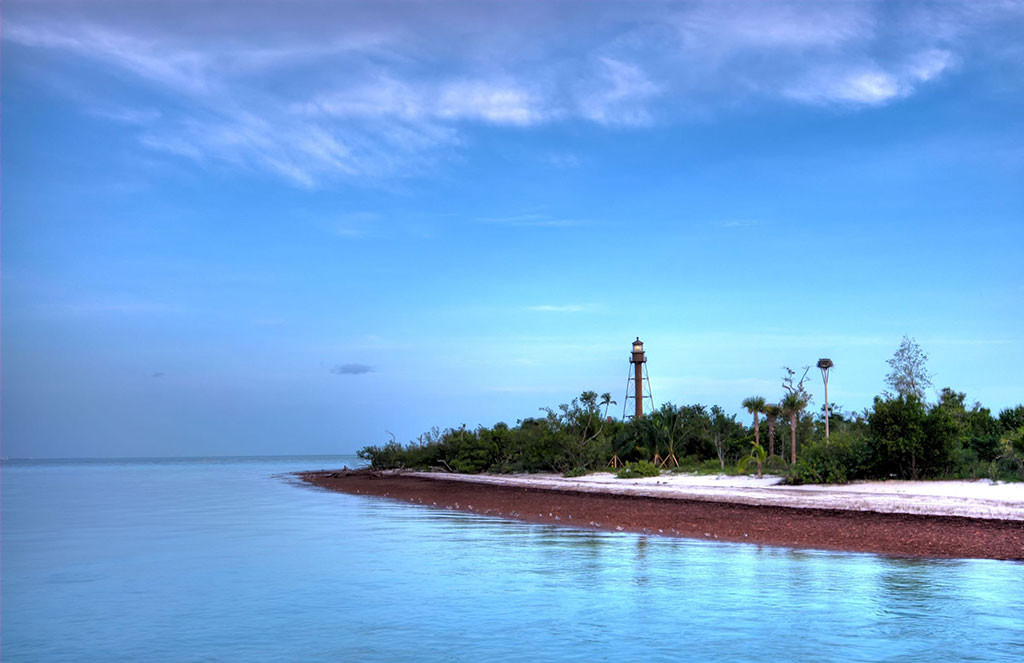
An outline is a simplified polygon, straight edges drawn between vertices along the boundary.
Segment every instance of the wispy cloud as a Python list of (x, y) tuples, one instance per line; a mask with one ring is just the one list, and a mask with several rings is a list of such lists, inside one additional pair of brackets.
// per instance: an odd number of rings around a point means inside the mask
[(49, 314), (79, 316), (156, 316), (180, 314), (186, 312), (183, 307), (165, 302), (130, 296), (111, 296), (107, 297), (91, 297), (44, 306), (43, 311)]
[(434, 82), (430, 81), (407, 82), (398, 80), (389, 72), (384, 72), (378, 80), (366, 81), (317, 96), (306, 102), (293, 105), (293, 110), (305, 116), (373, 120), (390, 119), (395, 121), (420, 123), (469, 120), (499, 125), (530, 126), (551, 119), (553, 112), (545, 108), (543, 96), (514, 80), (466, 79)]
[(542, 305), (534, 305), (526, 307), (528, 311), (539, 312), (562, 313), (568, 313), (585, 312), (597, 310), (599, 307), (593, 304), (564, 304), (560, 305), (544, 304)]
[[(737, 2), (688, 2), (622, 6), (616, 3), (536, 4), (526, 10), (501, 3), (404, 5), (402, 12), (385, 3), (346, 3), (320, 8), (315, 22), (281, 6), (210, 2), (201, 16), (169, 4), (143, 11), (122, 11), (124, 3), (115, 1), (55, 10), (51, 4), (24, 8), (4, 25), (5, 41), (15, 47), (62, 55), (48, 61), (78, 72), (83, 62), (120, 78), (128, 87), (109, 87), (108, 107), (91, 112), (139, 127), (139, 140), (146, 149), (211, 166), (264, 173), (307, 188), (342, 179), (364, 180), (422, 174), (475, 139), (474, 126), (521, 132), (555, 124), (583, 123), (614, 130), (637, 130), (710, 112), (725, 112), (741, 103), (789, 102), (814, 107), (871, 108), (906, 99), (979, 52), (978, 43), (1007, 19), (1024, 17), (1024, 4), (1010, 2), (921, 4), (905, 7), (875, 3)], [(133, 106), (137, 87), (164, 100), (158, 112)], [(985, 40), (985, 48), (1011, 48), (1003, 38)], [(552, 219), (536, 221), (535, 225), (557, 225)], [(8, 58), (30, 57), (17, 49)]]
[(118, 27), (107, 27), (89, 23), (71, 26), (56, 22), (42, 21), (38, 23), (16, 23), (7, 25), (6, 38), (21, 45), (68, 52), (82, 58), (100, 60), (115, 68), (127, 71), (161, 88), (195, 95), (210, 92), (213, 85), (209, 75), (212, 64), (210, 54), (199, 50), (172, 48), (149, 39), (133, 35)]
[(581, 160), (579, 156), (571, 153), (549, 153), (542, 156), (542, 160), (546, 163), (555, 168), (562, 169), (572, 169), (581, 166)]
[(257, 327), (273, 328), (286, 326), (287, 322), (284, 318), (278, 317), (258, 317), (251, 320), (252, 324)]
[(152, 108), (135, 108), (120, 106), (113, 106), (111, 107), (99, 108), (91, 109), (91, 113), (99, 117), (123, 124), (130, 125), (145, 126), (154, 124), (161, 119), (162, 114), (159, 110)]
[(374, 371), (374, 368), (370, 365), (358, 363), (347, 363), (345, 364), (337, 364), (330, 368), (330, 373), (338, 375), (360, 375), (369, 373)]
[(493, 217), (486, 217), (479, 219), (484, 223), (517, 227), (557, 228), (576, 227), (586, 224), (582, 220), (558, 218), (542, 213), (526, 213), (516, 215)]
[(538, 394), (555, 393), (561, 390), (559, 388), (548, 386), (524, 385), (500, 385), (498, 386), (490, 386), (485, 389), (491, 392), (514, 394)]
[(760, 221), (756, 219), (732, 219), (728, 220), (716, 221), (712, 225), (722, 228), (748, 228), (760, 225)]
[(665, 387), (680, 388), (689, 392), (703, 392), (744, 391), (750, 393), (773, 393), (779, 389), (779, 380), (754, 378), (721, 378), (697, 375), (699, 376), (657, 376), (657, 382)]
[(874, 3), (817, 3), (784, 2), (709, 2), (680, 4), (667, 21), (677, 32), (683, 50), (709, 53), (719, 62), (757, 52), (773, 52), (783, 55), (821, 49), (834, 52), (875, 37), (877, 22)]
[(829, 65), (810, 72), (802, 79), (795, 82), (784, 90), (784, 95), (796, 101), (814, 104), (836, 104), (876, 106), (913, 94), (919, 86), (936, 78), (952, 66), (954, 59), (951, 53), (945, 50), (932, 49), (911, 54), (904, 62), (888, 67), (875, 63), (836, 65)]
[(440, 118), (457, 120), (466, 119), (484, 121), (500, 125), (529, 126), (549, 119), (550, 115), (543, 107), (543, 100), (537, 95), (516, 84), (506, 85), (496, 84), (486, 81), (466, 81), (447, 84), (442, 90), (437, 104), (437, 114)]
[(333, 222), (329, 224), (329, 231), (338, 237), (354, 239), (369, 237), (372, 234), (380, 219), (378, 214), (371, 212), (355, 212), (343, 215)]
[(608, 57), (600, 58), (596, 76), (589, 77), (580, 85), (579, 104), (579, 112), (583, 117), (599, 124), (615, 126), (645, 126), (651, 124), (653, 120), (647, 103), (659, 93), (660, 89), (638, 65)]

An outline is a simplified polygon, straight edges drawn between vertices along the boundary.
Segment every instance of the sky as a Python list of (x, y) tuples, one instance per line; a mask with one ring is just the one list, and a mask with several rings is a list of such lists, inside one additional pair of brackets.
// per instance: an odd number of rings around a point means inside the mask
[[(1024, 398), (1024, 2), (344, 2), (8, 2), (2, 20), (2, 449), (5, 457), (111, 457), (345, 453), (395, 437), (404, 442), (435, 426), (511, 424), (591, 390), (611, 393), (621, 416), (633, 338), (644, 340), (655, 402), (717, 404), (747, 420), (740, 402), (749, 395), (780, 399), (782, 371), (833, 358), (828, 399), (848, 411), (862, 411), (885, 389), (886, 362), (907, 334), (928, 354), (934, 389), (950, 386), (996, 412)], [(825, 402), (817, 370), (807, 378), (815, 410)]]

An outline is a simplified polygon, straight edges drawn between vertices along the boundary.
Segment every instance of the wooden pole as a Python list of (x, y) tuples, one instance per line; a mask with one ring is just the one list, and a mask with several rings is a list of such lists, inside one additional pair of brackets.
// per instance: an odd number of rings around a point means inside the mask
[(824, 380), (825, 402), (825, 415), (826, 435), (826, 439), (830, 438), (829, 437), (829, 411), (828, 388), (828, 373), (827, 368), (824, 372)]

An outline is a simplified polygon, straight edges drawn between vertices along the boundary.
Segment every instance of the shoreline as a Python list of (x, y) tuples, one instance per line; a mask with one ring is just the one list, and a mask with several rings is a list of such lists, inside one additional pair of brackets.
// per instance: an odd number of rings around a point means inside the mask
[[(745, 486), (685, 486), (685, 479), (667, 487), (665, 482), (606, 482), (599, 476), (589, 481), (570, 480), (552, 475), (506, 476), (336, 470), (296, 473), (303, 482), (328, 490), (393, 499), (420, 505), (538, 523), (596, 529), (789, 547), (860, 552), (913, 557), (1024, 560), (1024, 503), (962, 498), (920, 500), (920, 495), (901, 495), (890, 502), (864, 503), (864, 494), (848, 488)], [(920, 513), (920, 507), (949, 510), (952, 503), (954, 513)], [(981, 506), (973, 516), (958, 515), (972, 504)], [(765, 490), (775, 494), (774, 500), (763, 497)], [(864, 507), (883, 506), (885, 512)]]

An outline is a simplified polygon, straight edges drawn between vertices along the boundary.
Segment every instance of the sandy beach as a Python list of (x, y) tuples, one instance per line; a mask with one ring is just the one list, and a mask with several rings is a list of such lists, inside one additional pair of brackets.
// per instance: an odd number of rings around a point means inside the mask
[(777, 477), (764, 478), (697, 475), (666, 475), (647, 479), (621, 480), (606, 472), (571, 479), (551, 474), (517, 475), (464, 475), (435, 473), (327, 470), (299, 474), (304, 481), (329, 490), (384, 497), (429, 507), (469, 511), (485, 515), (577, 527), (809, 548), (869, 552), (902, 556), (1024, 560), (1024, 484), (994, 484), (988, 481), (864, 482), (840, 486), (783, 486)]

